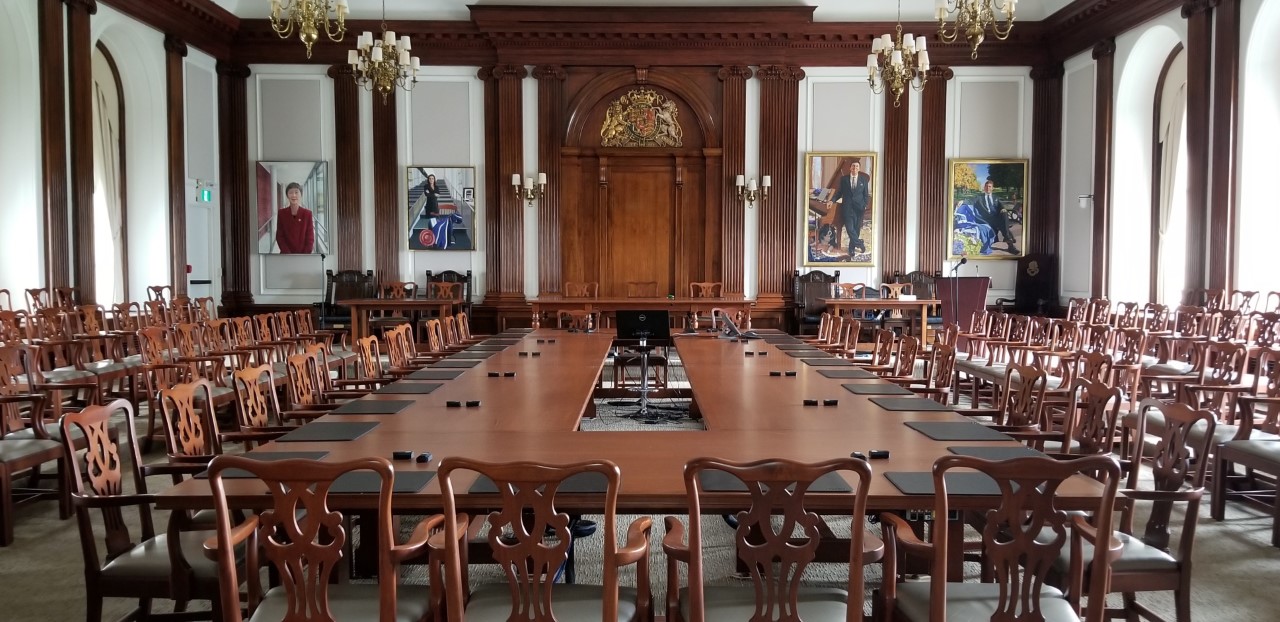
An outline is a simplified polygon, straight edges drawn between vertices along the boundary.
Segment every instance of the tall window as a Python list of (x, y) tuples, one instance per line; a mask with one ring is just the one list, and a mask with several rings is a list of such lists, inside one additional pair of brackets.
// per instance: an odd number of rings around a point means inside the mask
[(93, 56), (94, 84), (94, 132), (93, 136), (94, 180), (93, 208), (95, 289), (97, 301), (104, 305), (125, 300), (124, 208), (121, 191), (123, 187), (122, 134), (123, 101), (119, 87), (119, 74), (107, 50), (99, 44)]
[(1273, 69), (1280, 60), (1280, 3), (1268, 2), (1261, 6), (1245, 55), (1242, 86), (1241, 148), (1239, 190), (1237, 198), (1238, 216), (1236, 288), (1261, 292), (1280, 291), (1280, 269), (1277, 265), (1277, 244), (1275, 232), (1280, 230), (1280, 210), (1276, 204), (1275, 145), (1280, 142), (1280, 83)]

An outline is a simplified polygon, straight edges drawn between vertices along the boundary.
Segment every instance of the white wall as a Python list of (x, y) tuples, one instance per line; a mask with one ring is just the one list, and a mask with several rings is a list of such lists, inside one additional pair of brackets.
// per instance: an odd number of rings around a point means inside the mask
[(22, 290), (44, 286), (43, 238), (40, 117), (40, 95), (38, 75), (37, 7), (35, 2), (2, 2), (0, 6), (0, 60), (0, 119), (0, 137), (4, 137), (4, 147), (0, 151), (0, 186), (5, 194), (0, 208), (0, 289), (9, 289), (16, 307), (25, 306)]
[(1276, 68), (1280, 61), (1280, 4), (1272, 0), (1243, 0), (1241, 8), (1241, 92), (1238, 185), (1238, 203), (1240, 214), (1238, 221), (1236, 287), (1245, 290), (1269, 291), (1280, 290), (1280, 274), (1274, 268), (1274, 233), (1280, 225), (1280, 212), (1275, 205), (1275, 179), (1274, 152), (1276, 143), (1280, 138), (1280, 82), (1276, 78)]
[[(328, 219), (331, 224), (336, 222), (333, 181), (336, 171), (334, 165), (335, 141), (332, 79), (327, 76), (327, 66), (281, 65), (252, 65), (247, 87), (250, 202), (252, 214), (251, 226), (257, 227), (256, 165), (258, 161), (323, 161), (328, 163)], [(301, 304), (317, 302), (323, 297), (324, 269), (337, 270), (337, 253), (332, 253), (322, 262), (320, 255), (297, 255), (259, 254), (256, 231), (251, 237), (251, 289), (256, 302)], [(343, 231), (331, 226), (328, 243), (334, 250), (343, 243)], [(371, 199), (362, 205), (373, 205)]]
[(146, 300), (146, 286), (171, 283), (168, 222), (168, 183), (165, 58), (162, 34), (100, 3), (91, 21), (91, 39), (103, 42), (116, 62), (121, 78), (125, 101), (127, 220), (130, 300)]
[[(955, 75), (948, 88), (946, 151), (948, 158), (979, 159), (1007, 159), (1030, 158), (1032, 146), (1032, 118), (1033, 90), (1028, 67), (958, 67), (953, 69)], [(987, 300), (1013, 297), (1017, 270), (1017, 260), (972, 260), (956, 273), (961, 276), (986, 276), (992, 278)], [(1037, 205), (1027, 203), (1026, 226), (1035, 227), (1039, 214)], [(1030, 236), (1024, 233), (1024, 251)], [(948, 272), (952, 266), (948, 261), (943, 270)], [(1028, 187), (1026, 197), (1032, 196)], [(1034, 178), (1028, 184), (1038, 183)]]

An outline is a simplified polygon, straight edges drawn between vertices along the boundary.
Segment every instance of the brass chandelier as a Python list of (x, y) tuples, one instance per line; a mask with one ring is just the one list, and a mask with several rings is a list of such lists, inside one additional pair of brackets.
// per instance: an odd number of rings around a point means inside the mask
[(348, 63), (352, 66), (355, 83), (369, 90), (379, 92), (385, 105), (388, 96), (397, 86), (406, 91), (411, 91), (417, 83), (420, 61), (417, 56), (410, 56), (411, 45), (409, 36), (406, 35), (397, 40), (395, 32), (387, 30), (385, 19), (385, 0), (383, 0), (382, 36), (375, 40), (371, 32), (366, 31), (358, 37), (356, 49), (348, 51)]
[[(332, 41), (339, 42), (343, 40), (345, 33), (345, 18), (348, 12), (348, 0), (280, 0), (271, 0), (270, 22), (273, 29), (281, 38), (289, 38), (296, 29), (305, 46), (307, 58), (311, 57), (312, 48), (322, 30)], [(330, 13), (337, 15), (331, 22)]]
[[(997, 39), (1004, 40), (1009, 36), (1015, 17), (1015, 0), (937, 0), (936, 16), (939, 23), (938, 36), (944, 43), (953, 43), (962, 33), (971, 47), (971, 58), (976, 59), (979, 45), (984, 41), (988, 27)], [(947, 16), (950, 12), (956, 14), (950, 32), (947, 28)], [(1004, 13), (1003, 23), (997, 19), (997, 13)]]
[(882, 94), (887, 87), (894, 96), (894, 106), (899, 108), (901, 96), (909, 84), (916, 91), (922, 91), (927, 81), (927, 72), (930, 66), (926, 38), (922, 36), (918, 38), (909, 33), (904, 35), (901, 20), (901, 0), (899, 0), (899, 19), (893, 35), (887, 33), (872, 41), (872, 53), (868, 55), (867, 62), (869, 73), (868, 80), (874, 93)]

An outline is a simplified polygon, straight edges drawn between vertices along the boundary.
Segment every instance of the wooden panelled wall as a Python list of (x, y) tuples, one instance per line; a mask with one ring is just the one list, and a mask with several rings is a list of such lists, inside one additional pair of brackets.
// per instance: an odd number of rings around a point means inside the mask
[[(728, 291), (744, 291), (744, 218), (760, 218), (761, 305), (781, 309), (787, 306), (797, 241), (796, 165), (798, 85), (802, 66), (837, 66), (865, 55), (872, 39), (892, 28), (890, 23), (814, 23), (811, 7), (767, 7), (744, 9), (624, 7), (609, 8), (473, 6), (467, 22), (393, 21), (387, 27), (409, 35), (427, 63), (483, 67), (488, 239), (486, 303), (494, 310), (524, 308), (523, 204), (509, 189), (510, 174), (523, 173), (522, 82), (530, 65), (538, 82), (538, 150), (541, 169), (554, 180), (539, 203), (539, 292), (557, 291), (566, 279), (618, 279), (617, 260), (594, 261), (588, 251), (610, 244), (617, 258), (637, 257), (662, 245), (637, 227), (660, 225), (672, 262), (650, 262), (642, 268), (676, 294), (691, 280), (722, 280)], [(1239, 0), (1077, 0), (1042, 22), (1020, 22), (1008, 41), (987, 41), (975, 62), (963, 46), (938, 46), (931, 50), (936, 67), (923, 99), (923, 125), (920, 145), (921, 201), (918, 266), (928, 272), (942, 267), (945, 114), (948, 65), (1033, 65), (1035, 107), (1032, 186), (1046, 214), (1027, 250), (1053, 253), (1057, 244), (1057, 165), (1061, 139), (1061, 60), (1095, 46), (1100, 85), (1112, 81), (1114, 36), (1179, 6), (1189, 22), (1189, 120), (1199, 128), (1187, 136), (1191, 166), (1214, 160), (1211, 177), (1194, 179), (1189, 204), (1196, 207), (1189, 222), (1190, 255), (1211, 259), (1187, 263), (1188, 287), (1231, 283), (1231, 226), (1204, 232), (1208, 222), (1231, 223), (1235, 213), (1234, 152), (1237, 111)], [(180, 69), (182, 41), (218, 58), (222, 196), (224, 304), (234, 309), (252, 304), (247, 256), (251, 241), (245, 88), (250, 63), (333, 63), (338, 160), (360, 159), (356, 91), (341, 78), (347, 46), (319, 45), (309, 60), (295, 40), (280, 40), (263, 20), (240, 20), (208, 0), (100, 0), (166, 34), (170, 73)], [(91, 190), (85, 170), (87, 149), (87, 133), (73, 125), (88, 114), (71, 114), (71, 150), (64, 149), (69, 119), (47, 111), (86, 110), (90, 16), (96, 11), (96, 0), (35, 0), (39, 9), (46, 282), (92, 288), (90, 252), (66, 232), (89, 230), (72, 224), (87, 218)], [(645, 84), (682, 103), (684, 125), (698, 142), (641, 157), (591, 144), (588, 119), (620, 94)], [(374, 105), (375, 221), (378, 272), (391, 276), (398, 268), (393, 221), (396, 187), (394, 104)], [(748, 211), (733, 195), (732, 176), (745, 172), (746, 79), (760, 79), (760, 173), (774, 180), (771, 196)], [(1095, 292), (1106, 286), (1106, 214), (1109, 207), (1109, 101), (1100, 96), (1095, 207)], [(880, 265), (887, 276), (905, 265), (906, 177), (900, 173), (885, 177), (886, 228)], [(915, 146), (906, 145), (906, 103), (886, 113), (886, 171), (904, 171)], [(340, 173), (335, 179), (338, 227), (360, 230), (360, 178)], [(635, 213), (615, 198), (633, 190), (659, 202), (664, 213)], [(185, 266), (181, 218), (171, 218), (175, 272)], [(339, 267), (362, 269), (359, 245), (342, 245)], [(349, 30), (377, 30), (378, 23), (354, 20)], [(69, 66), (70, 98), (59, 76)], [(171, 163), (171, 183), (178, 183), (180, 162)], [(906, 29), (928, 32), (932, 25), (910, 23)], [(601, 215), (585, 233), (578, 223)]]

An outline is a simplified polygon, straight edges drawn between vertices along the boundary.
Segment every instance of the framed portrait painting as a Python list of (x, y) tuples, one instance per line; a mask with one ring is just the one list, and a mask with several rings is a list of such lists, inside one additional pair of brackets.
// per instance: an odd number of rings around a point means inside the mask
[(407, 232), (409, 249), (417, 251), (442, 250), (476, 250), (475, 218), (476, 210), (474, 197), (475, 167), (416, 165), (407, 167)]
[(262, 254), (331, 254), (328, 232), (331, 224), (327, 163), (320, 161), (260, 161), (255, 166), (257, 209), (256, 231), (258, 252)]
[(1024, 159), (956, 159), (950, 161), (949, 227), (948, 258), (954, 260), (964, 257), (971, 259), (1010, 259), (1022, 257), (1025, 253), (1028, 228), (1030, 224), (1027, 200), (1029, 185), (1029, 162)]
[(874, 264), (876, 245), (878, 183), (877, 154), (870, 152), (808, 152), (805, 159), (803, 227), (805, 255), (803, 266), (869, 266)]

